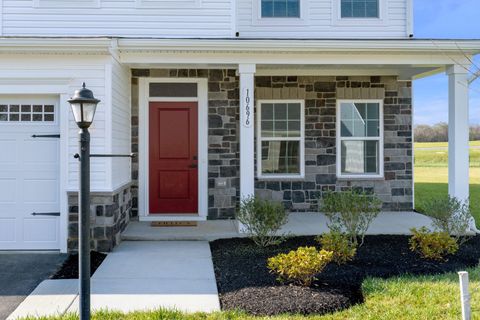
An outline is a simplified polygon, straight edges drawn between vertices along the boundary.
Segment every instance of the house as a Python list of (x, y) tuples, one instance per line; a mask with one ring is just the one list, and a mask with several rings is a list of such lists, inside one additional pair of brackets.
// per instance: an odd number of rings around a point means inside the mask
[(120, 234), (132, 218), (142, 221), (189, 221), (233, 218), (239, 199), (253, 194), (281, 201), (292, 211), (311, 211), (316, 209), (317, 198), (325, 191), (354, 187), (375, 192), (381, 199), (385, 211), (407, 211), (413, 209), (412, 80), (442, 72), (449, 76), (449, 193), (462, 199), (468, 198), (468, 69), (473, 55), (480, 53), (480, 40), (425, 40), (413, 38), (413, 0), (7, 0), (0, 0), (0, 166), (0, 250), (51, 249), (65, 251), (75, 248), (77, 235), (78, 161), (72, 157), (78, 148), (78, 132), (67, 101), (83, 81), (101, 101), (91, 128), (92, 153), (115, 154), (137, 153), (137, 158), (92, 158), (92, 241), (98, 250), (109, 251), (120, 239)]

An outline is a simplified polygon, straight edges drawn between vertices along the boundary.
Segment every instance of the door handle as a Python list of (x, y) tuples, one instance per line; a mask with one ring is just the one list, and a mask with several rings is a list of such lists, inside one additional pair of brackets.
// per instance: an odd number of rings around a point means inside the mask
[(197, 164), (193, 163), (194, 164), (190, 164), (189, 167), (190, 168), (196, 168), (199, 166)]

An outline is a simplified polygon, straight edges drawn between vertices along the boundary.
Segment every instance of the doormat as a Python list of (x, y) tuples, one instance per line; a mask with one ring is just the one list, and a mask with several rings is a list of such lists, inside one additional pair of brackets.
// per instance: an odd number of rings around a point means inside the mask
[(155, 222), (151, 222), (151, 226), (154, 227), (195, 227), (197, 226), (197, 222), (195, 221), (153, 221)]

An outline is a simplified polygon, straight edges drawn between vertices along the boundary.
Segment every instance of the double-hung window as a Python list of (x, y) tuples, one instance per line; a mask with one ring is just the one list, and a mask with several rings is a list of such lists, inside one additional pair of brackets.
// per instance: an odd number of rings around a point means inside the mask
[(300, 100), (259, 100), (257, 106), (257, 160), (257, 174), (259, 178), (302, 178), (304, 175), (304, 102)]
[(337, 106), (337, 176), (350, 178), (383, 177), (383, 104), (382, 100), (338, 100)]
[(341, 0), (341, 18), (379, 18), (379, 0)]
[(261, 18), (300, 18), (300, 0), (261, 0)]

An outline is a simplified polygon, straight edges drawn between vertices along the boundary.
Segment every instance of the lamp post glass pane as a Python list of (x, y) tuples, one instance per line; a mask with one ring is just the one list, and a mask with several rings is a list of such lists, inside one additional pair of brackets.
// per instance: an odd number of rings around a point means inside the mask
[(96, 104), (94, 103), (72, 103), (71, 106), (75, 121), (75, 122), (80, 123), (92, 123), (95, 114), (96, 108)]

